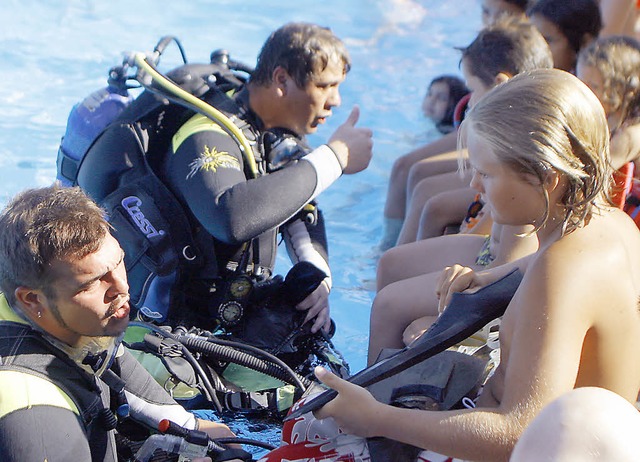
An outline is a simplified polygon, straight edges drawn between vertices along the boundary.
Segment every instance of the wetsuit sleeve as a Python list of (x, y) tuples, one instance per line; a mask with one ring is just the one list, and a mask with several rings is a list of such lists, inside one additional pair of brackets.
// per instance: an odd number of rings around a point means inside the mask
[(294, 264), (301, 261), (306, 261), (311, 263), (327, 275), (326, 281), (330, 289), (332, 285), (331, 273), (328, 261), (328, 248), (324, 218), (322, 212), (312, 203), (307, 206), (295, 217), (284, 226), (282, 232), (286, 247), (291, 260)]
[(292, 162), (284, 168), (270, 174), (247, 180), (245, 174), (245, 164), (241, 153), (235, 142), (214, 123), (196, 130), (192, 126), (189, 134), (180, 133), (193, 122), (187, 122), (173, 138), (172, 152), (168, 154), (165, 171), (172, 188), (208, 232), (217, 239), (228, 244), (236, 244), (250, 240), (268, 230), (282, 225), (340, 176), (341, 169), (334, 153), (326, 146), (320, 147), (301, 160)]
[(92, 457), (87, 438), (84, 432), (78, 416), (71, 410), (53, 406), (41, 405), (14, 411), (0, 418), (0, 460), (5, 462), (44, 461), (53, 462), (90, 461)]
[(125, 383), (125, 393), (130, 409), (131, 417), (138, 421), (143, 423), (152, 428), (157, 428), (159, 422), (163, 419), (168, 419), (189, 429), (196, 429), (196, 420), (194, 415), (183, 408), (163, 389), (140, 363), (134, 358), (128, 350), (124, 349), (123, 353), (117, 359), (120, 370), (120, 377)]

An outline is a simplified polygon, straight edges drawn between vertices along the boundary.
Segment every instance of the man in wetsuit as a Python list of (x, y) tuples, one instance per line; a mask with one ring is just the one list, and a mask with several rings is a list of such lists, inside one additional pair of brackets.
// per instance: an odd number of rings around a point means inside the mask
[(130, 418), (156, 429), (160, 419), (166, 418), (191, 429), (198, 427), (213, 437), (233, 436), (225, 425), (197, 419), (174, 401), (121, 345), (122, 335), (129, 322), (128, 284), (123, 261), (124, 254), (118, 243), (111, 235), (103, 211), (77, 188), (51, 187), (29, 190), (15, 197), (0, 216), (0, 404), (0, 459), (8, 462), (37, 461), (117, 461), (112, 411), (126, 403), (130, 406)]
[(329, 29), (306, 23), (289, 23), (272, 33), (262, 48), (250, 80), (233, 98), (237, 107), (236, 116), (243, 120), (255, 137), (257, 172), (251, 173), (246, 157), (234, 139), (215, 122), (198, 113), (179, 128), (173, 137), (170, 150), (159, 169), (159, 176), (183, 205), (197, 234), (196, 239), (207, 261), (183, 286), (184, 305), (177, 316), (183, 315), (185, 308), (233, 326), (246, 308), (235, 302), (250, 290), (242, 281), (236, 287), (228, 283), (240, 275), (249, 277), (249, 285), (270, 280), (275, 262), (278, 232), (282, 233), (293, 263), (308, 262), (325, 274), (320, 283), (293, 304), (299, 310), (306, 310), (305, 322), (309, 321), (312, 332), (330, 329), (328, 296), (331, 288), (331, 279), (327, 258), (324, 222), (315, 209), (314, 199), (343, 174), (356, 173), (366, 168), (371, 158), (372, 134), (369, 129), (355, 127), (359, 114), (358, 108), (353, 109), (346, 122), (337, 129), (326, 144), (314, 150), (309, 149), (304, 142), (304, 136), (315, 132), (341, 103), (338, 89), (350, 67), (350, 60), (344, 45)]

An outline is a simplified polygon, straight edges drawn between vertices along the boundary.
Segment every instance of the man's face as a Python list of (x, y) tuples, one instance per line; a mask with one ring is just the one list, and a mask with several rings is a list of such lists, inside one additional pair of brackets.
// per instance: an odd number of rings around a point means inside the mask
[(319, 124), (323, 124), (327, 118), (332, 115), (332, 108), (341, 105), (339, 86), (345, 78), (343, 63), (333, 60), (323, 72), (313, 77), (303, 88), (299, 88), (290, 76), (287, 81), (285, 103), (287, 108), (282, 114), (282, 120), (275, 125), (287, 128), (302, 136), (316, 132)]
[(98, 250), (78, 260), (71, 257), (53, 261), (50, 270), (53, 282), (50, 289), (44, 297), (46, 306), (51, 314), (46, 317), (48, 325), (44, 325), (45, 329), (61, 340), (73, 346), (81, 336), (117, 336), (126, 330), (129, 319), (128, 286), (123, 259), (124, 254), (118, 242), (108, 233)]

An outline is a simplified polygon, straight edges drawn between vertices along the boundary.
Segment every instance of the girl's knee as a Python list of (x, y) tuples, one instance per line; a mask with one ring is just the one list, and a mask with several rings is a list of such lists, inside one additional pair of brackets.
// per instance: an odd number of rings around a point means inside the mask
[(370, 321), (372, 328), (377, 325), (383, 328), (391, 323), (397, 322), (401, 316), (397, 304), (397, 296), (390, 290), (384, 288), (376, 294), (372, 306), (370, 316)]
[(383, 289), (375, 295), (372, 305), (370, 315), (372, 325), (374, 322), (386, 317), (389, 311), (385, 294)]
[(411, 168), (414, 163), (413, 159), (412, 159), (407, 156), (403, 156), (396, 159), (393, 164), (390, 176), (391, 181), (406, 180), (409, 174)]
[(395, 282), (394, 275), (397, 271), (396, 270), (399, 259), (398, 255), (397, 246), (384, 252), (379, 259), (376, 276), (377, 290), (379, 291), (392, 282)]

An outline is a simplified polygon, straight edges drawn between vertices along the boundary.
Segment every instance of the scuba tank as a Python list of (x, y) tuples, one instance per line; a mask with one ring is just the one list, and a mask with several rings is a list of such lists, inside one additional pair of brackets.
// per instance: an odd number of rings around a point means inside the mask
[(129, 92), (124, 66), (116, 66), (109, 70), (108, 86), (94, 92), (73, 107), (68, 117), (66, 132), (62, 139), (57, 158), (57, 180), (64, 186), (72, 186), (81, 160), (91, 145), (109, 124), (114, 120), (129, 106), (133, 99)]

